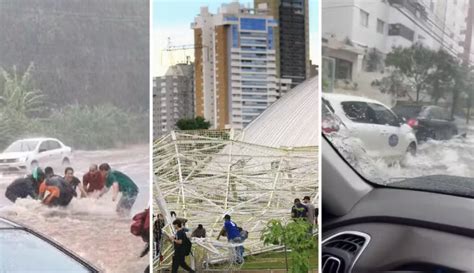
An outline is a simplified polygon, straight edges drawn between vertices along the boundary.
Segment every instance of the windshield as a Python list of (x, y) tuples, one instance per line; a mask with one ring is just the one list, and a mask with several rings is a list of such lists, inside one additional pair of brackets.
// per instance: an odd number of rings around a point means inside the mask
[(55, 247), (33, 235), (25, 231), (16, 229), (0, 229), (0, 250), (2, 254), (0, 257), (0, 272), (83, 272), (91, 272), (87, 268)]
[[(384, 186), (412, 188), (409, 184), (423, 185), (424, 191), (463, 192), (464, 185), (474, 179), (474, 126), (472, 121), (474, 100), (474, 49), (470, 49), (471, 27), (466, 22), (469, 1), (420, 1), (416, 7), (407, 2), (398, 5), (393, 1), (357, 1), (357, 5), (348, 0), (336, 1), (322, 0), (322, 87), (325, 104), (330, 105), (322, 110), (322, 131), (326, 138), (345, 160), (363, 177), (369, 182)], [(329, 126), (332, 114), (342, 121), (345, 126)], [(446, 33), (438, 32), (437, 27), (444, 29)], [(436, 26), (431, 25), (436, 20)]]
[(37, 147), (38, 141), (29, 140), (25, 140), (23, 141), (17, 141), (13, 143), (8, 147), (6, 148), (4, 152), (6, 153), (21, 152), (28, 152), (32, 151)]

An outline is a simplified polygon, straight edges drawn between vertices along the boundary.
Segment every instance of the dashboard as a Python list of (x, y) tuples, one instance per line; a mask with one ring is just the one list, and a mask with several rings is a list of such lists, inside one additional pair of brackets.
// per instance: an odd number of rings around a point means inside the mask
[(348, 214), (341, 217), (334, 217), (323, 212), (322, 273), (369, 272), (433, 272), (437, 273), (458, 272), (474, 272), (474, 199), (453, 196), (419, 191), (384, 188), (375, 188), (357, 203)]

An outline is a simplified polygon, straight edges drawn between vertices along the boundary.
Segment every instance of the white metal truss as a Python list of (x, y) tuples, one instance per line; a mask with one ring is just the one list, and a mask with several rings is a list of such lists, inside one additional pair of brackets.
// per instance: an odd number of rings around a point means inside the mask
[[(217, 242), (216, 238), (223, 225), (223, 216), (228, 213), (236, 224), (249, 231), (249, 237), (244, 243), (246, 254), (260, 252), (274, 248), (270, 246), (264, 246), (260, 238), (261, 232), (269, 220), (274, 219), (289, 220), (293, 199), (309, 195), (316, 205), (318, 186), (318, 147), (296, 147), (272, 148), (238, 141), (239, 135), (234, 136), (234, 130), (218, 130), (214, 131), (176, 131), (155, 141), (154, 146), (153, 166), (155, 174), (154, 199), (155, 205), (165, 217), (167, 224), (165, 232), (172, 233), (169, 211), (175, 211), (177, 216), (188, 219), (186, 226), (191, 232), (201, 223), (207, 231), (207, 239), (193, 241), (206, 250), (209, 261), (226, 258), (228, 246), (225, 237)], [(172, 249), (164, 250), (165, 262), (171, 257)]]

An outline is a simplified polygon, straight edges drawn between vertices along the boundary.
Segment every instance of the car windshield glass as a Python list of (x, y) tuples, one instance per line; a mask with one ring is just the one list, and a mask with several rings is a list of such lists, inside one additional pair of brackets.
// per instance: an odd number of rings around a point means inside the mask
[[(322, 97), (330, 103), (338, 119), (342, 121), (343, 126), (332, 126), (328, 121), (335, 120), (329, 116), (326, 108), (322, 110), (322, 132), (343, 159), (373, 186), (384, 186), (410, 188), (415, 184), (427, 191), (466, 196), (474, 193), (470, 187), (466, 187), (474, 177), (474, 48), (469, 48), (474, 33), (470, 27), (469, 1), (357, 1), (358, 5), (348, 0), (338, 1), (323, 0), (322, 4), (321, 23), (322, 42), (321, 79)], [(340, 20), (359, 10), (364, 12), (364, 20)], [(442, 34), (435, 28), (438, 23), (448, 31)], [(433, 18), (441, 18), (435, 25), (428, 26), (429, 22), (434, 23)], [(410, 2), (420, 3), (412, 6)], [(462, 34), (457, 29), (465, 30)]]
[(33, 151), (36, 147), (38, 143), (38, 141), (28, 140), (24, 140), (26, 141), (17, 141), (13, 143), (4, 151), (5, 153), (14, 152), (28, 152)]
[(78, 272), (91, 272), (86, 267), (50, 244), (31, 234), (23, 230), (15, 229), (0, 229), (0, 250), (2, 254), (0, 256), (0, 272)]

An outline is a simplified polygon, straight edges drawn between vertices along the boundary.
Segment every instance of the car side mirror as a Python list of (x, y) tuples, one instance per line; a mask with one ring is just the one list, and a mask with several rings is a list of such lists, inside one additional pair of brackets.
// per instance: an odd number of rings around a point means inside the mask
[(406, 124), (407, 120), (406, 122), (406, 118), (402, 117), (400, 119), (399, 117), (399, 122), (400, 126), (404, 124)]
[(42, 153), (46, 151), (46, 149), (39, 149), (39, 153)]

